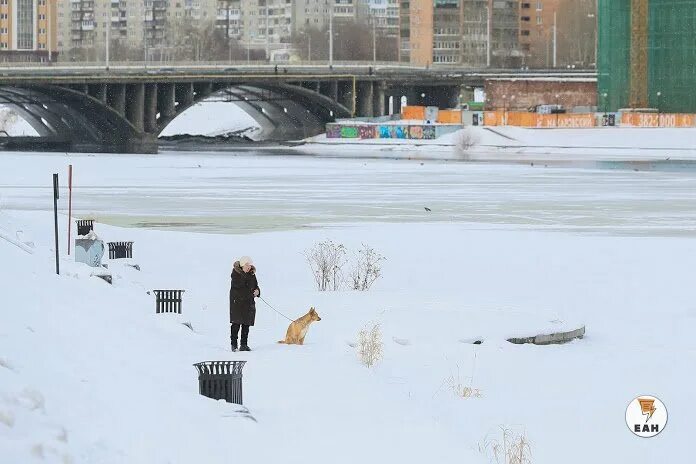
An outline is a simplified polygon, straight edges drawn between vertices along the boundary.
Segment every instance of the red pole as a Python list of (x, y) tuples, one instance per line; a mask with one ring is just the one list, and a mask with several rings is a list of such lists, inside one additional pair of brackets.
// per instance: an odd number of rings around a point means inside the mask
[(68, 232), (68, 255), (70, 255), (71, 247), (71, 237), (72, 215), (72, 173), (73, 169), (72, 165), (69, 165), (68, 179), (69, 199), (69, 209)]

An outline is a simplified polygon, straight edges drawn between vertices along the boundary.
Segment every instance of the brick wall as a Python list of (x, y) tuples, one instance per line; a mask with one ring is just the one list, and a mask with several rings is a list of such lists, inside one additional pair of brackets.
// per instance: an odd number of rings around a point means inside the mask
[(487, 80), (484, 85), (486, 94), (486, 110), (504, 109), (513, 110), (525, 110), (530, 107), (542, 104), (560, 104), (569, 109), (576, 106), (596, 106), (597, 99), (596, 82), (572, 81), (524, 80)]

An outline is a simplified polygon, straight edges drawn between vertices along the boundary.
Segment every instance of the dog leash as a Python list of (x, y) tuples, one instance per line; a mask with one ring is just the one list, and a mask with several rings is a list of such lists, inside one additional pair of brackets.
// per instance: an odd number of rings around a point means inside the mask
[(266, 300), (259, 296), (258, 298), (262, 301), (270, 308), (274, 311), (288, 320), (292, 322), (293, 322), (293, 320), (286, 316), (276, 309), (266, 301)]

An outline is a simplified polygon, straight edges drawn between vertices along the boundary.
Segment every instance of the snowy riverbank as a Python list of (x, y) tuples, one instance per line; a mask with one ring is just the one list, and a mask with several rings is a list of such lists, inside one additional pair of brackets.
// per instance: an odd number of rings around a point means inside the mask
[[(648, 161), (679, 160), (696, 160), (696, 129), (622, 128), (567, 129), (532, 129), (506, 126), (502, 127), (469, 127), (456, 133), (446, 135), (434, 140), (368, 139), (329, 139), (322, 135), (308, 139), (306, 144), (296, 149), (303, 153), (325, 156), (377, 157), (510, 162), (577, 161)], [(468, 148), (462, 149), (461, 137), (473, 144)]]
[[(589, 172), (522, 167), (298, 158), (200, 156), (75, 156), (22, 154), (0, 158), (0, 232), (33, 244), (33, 255), (0, 237), (0, 281), (4, 285), (0, 339), (0, 454), (6, 462), (144, 463), (244, 463), (490, 462), (478, 449), (498, 437), (501, 424), (528, 435), (535, 463), (637, 462), (677, 461), (685, 455), (696, 349), (691, 267), (696, 258), (693, 225), (692, 173)], [(76, 210), (133, 214), (150, 211), (162, 225), (170, 218), (210, 224), (225, 216), (242, 222), (233, 235), (113, 227), (97, 222), (95, 229), (104, 240), (132, 240), (140, 272), (111, 262), (114, 286), (89, 276), (91, 270), (68, 259), (61, 236), (62, 276), (53, 274), (51, 172), (63, 172), (68, 161), (76, 165)], [(228, 348), (228, 290), (231, 261), (243, 253), (255, 257), (264, 298), (295, 318), (314, 305), (323, 319), (311, 327), (305, 347), (278, 346), (288, 322), (259, 302), (251, 353), (231, 353)], [(354, 249), (367, 242), (384, 255), (383, 276), (370, 292), (316, 292), (302, 252), (326, 237)], [(246, 409), (200, 397), (193, 362), (214, 359), (246, 359), (244, 386)], [(634, 437), (624, 423), (625, 406), (638, 394), (656, 394), (670, 410), (666, 431), (651, 440)], [(371, 321), (382, 324), (385, 358), (372, 370), (360, 365), (353, 347), (359, 330)], [(587, 338), (560, 346), (511, 345), (505, 337), (587, 325)], [(153, 298), (145, 292), (157, 287), (186, 288), (182, 316), (155, 315)], [(459, 398), (451, 390), (458, 382), (481, 390), (481, 398)], [(658, 197), (672, 209), (663, 214), (650, 209)], [(664, 227), (683, 232), (686, 237), (665, 236)], [(434, 216), (422, 211), (427, 200)], [(60, 215), (61, 234), (67, 221)], [(65, 212), (66, 194), (59, 202)]]

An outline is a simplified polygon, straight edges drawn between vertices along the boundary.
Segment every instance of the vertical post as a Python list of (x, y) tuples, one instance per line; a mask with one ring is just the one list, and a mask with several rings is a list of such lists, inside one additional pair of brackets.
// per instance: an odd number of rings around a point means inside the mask
[(266, 0), (266, 29), (265, 33), (266, 37), (266, 60), (270, 62), (269, 45), (269, 7), (268, 2), (271, 0)]
[(553, 35), (553, 67), (556, 68), (557, 66), (557, 13), (558, 12), (554, 11)]
[(110, 54), (110, 40), (111, 18), (111, 5), (110, 0), (106, 0), (107, 8), (107, 15), (106, 38), (106, 43), (105, 60), (106, 70), (109, 70)]
[(58, 175), (57, 173), (53, 175), (53, 185), (54, 207), (54, 222), (55, 244), (55, 254), (56, 274), (60, 275), (59, 268), (59, 253), (58, 230), (57, 201), (59, 197)]
[(334, 4), (335, 0), (329, 0), (330, 11), (329, 14), (329, 65), (332, 66), (333, 64), (333, 28)]
[(487, 26), (486, 33), (486, 66), (489, 67), (491, 66), (491, 14), (490, 5), (486, 5), (486, 22)]
[(351, 117), (355, 117), (357, 108), (357, 84), (355, 74), (352, 78), (352, 112)]
[(228, 47), (228, 60), (231, 64), (232, 60), (232, 47), (230, 37), (230, 1), (228, 0), (226, 3), (226, 12), (227, 18), (226, 31), (226, 35)]
[(373, 15), (373, 61), (376, 65), (377, 58), (376, 60), (376, 21)]
[(67, 248), (68, 252), (69, 257), (71, 253), (71, 235), (72, 213), (72, 182), (73, 166), (69, 164), (68, 177), (69, 203), (68, 231), (68, 244)]
[(307, 34), (308, 40), (308, 61), (311, 62), (311, 34)]

